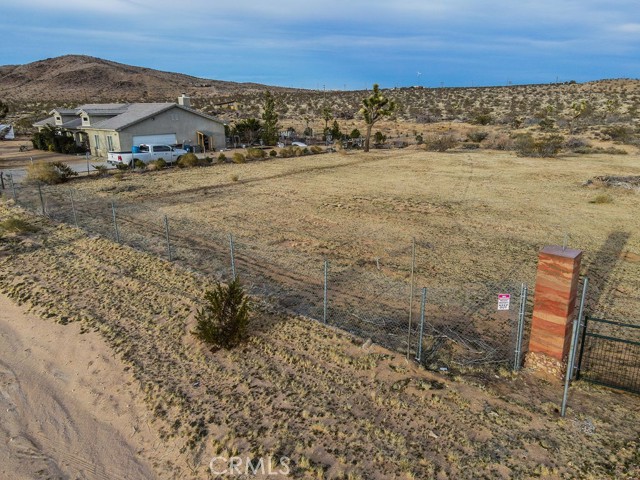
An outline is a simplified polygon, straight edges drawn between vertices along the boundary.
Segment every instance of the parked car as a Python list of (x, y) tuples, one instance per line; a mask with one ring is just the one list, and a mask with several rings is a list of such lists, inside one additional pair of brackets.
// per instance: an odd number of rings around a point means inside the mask
[(177, 148), (169, 145), (146, 144), (142, 144), (137, 147), (133, 147), (132, 151), (124, 152), (108, 152), (107, 163), (114, 165), (124, 165), (133, 166), (135, 160), (139, 160), (145, 163), (149, 163), (162, 158), (166, 163), (170, 164), (178, 161), (182, 155), (188, 153), (187, 150)]

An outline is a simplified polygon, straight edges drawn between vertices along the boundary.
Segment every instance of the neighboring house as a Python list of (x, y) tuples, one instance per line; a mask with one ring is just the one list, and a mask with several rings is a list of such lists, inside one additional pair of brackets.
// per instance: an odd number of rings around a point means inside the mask
[(87, 104), (73, 109), (54, 108), (50, 113), (52, 116), (34, 124), (40, 131), (48, 125), (62, 128), (72, 132), (78, 145), (87, 145), (92, 155), (105, 157), (109, 151), (130, 151), (133, 145), (157, 143), (173, 145), (199, 145), (203, 152), (223, 148), (226, 144), (224, 126), (222, 122), (206, 114), (191, 109), (189, 96), (183, 95), (178, 98), (178, 103)]

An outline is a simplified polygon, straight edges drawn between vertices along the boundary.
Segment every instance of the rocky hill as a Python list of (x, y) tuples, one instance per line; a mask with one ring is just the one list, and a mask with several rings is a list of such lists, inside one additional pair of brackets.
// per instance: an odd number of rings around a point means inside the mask
[(94, 57), (77, 55), (67, 55), (22, 65), (10, 65), (0, 66), (0, 96), (5, 102), (16, 103), (34, 101), (68, 103), (91, 101), (164, 101), (175, 98), (181, 93), (187, 93), (197, 97), (207, 97), (233, 94), (239, 92), (262, 92), (266, 87), (258, 84), (230, 82), (198, 78), (187, 75), (127, 65)]

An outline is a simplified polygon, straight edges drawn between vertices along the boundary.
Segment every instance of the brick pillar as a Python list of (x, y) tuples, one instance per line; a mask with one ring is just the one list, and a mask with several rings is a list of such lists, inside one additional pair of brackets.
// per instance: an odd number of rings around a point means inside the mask
[(576, 305), (582, 250), (564, 249), (558, 246), (547, 246), (540, 250), (534, 297), (534, 308), (529, 347), (529, 352), (536, 352), (545, 354), (562, 362), (568, 354), (571, 338), (572, 322), (576, 313)]

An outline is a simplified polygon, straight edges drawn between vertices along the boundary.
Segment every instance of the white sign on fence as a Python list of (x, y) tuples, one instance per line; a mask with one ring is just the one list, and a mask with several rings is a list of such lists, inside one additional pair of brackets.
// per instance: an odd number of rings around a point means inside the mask
[(509, 310), (510, 302), (510, 294), (498, 294), (498, 310)]

